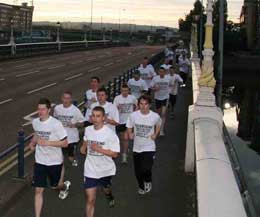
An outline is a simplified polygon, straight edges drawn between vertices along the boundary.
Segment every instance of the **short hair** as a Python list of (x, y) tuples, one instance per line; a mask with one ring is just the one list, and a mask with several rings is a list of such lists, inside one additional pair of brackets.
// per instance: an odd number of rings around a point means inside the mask
[(136, 75), (140, 75), (140, 71), (137, 69), (135, 70), (134, 70), (133, 74)]
[(146, 56), (142, 59), (147, 60), (148, 60), (148, 57)]
[(152, 103), (152, 100), (150, 96), (146, 95), (141, 95), (143, 96), (140, 96), (138, 100), (138, 104), (140, 104), (140, 101), (143, 100), (147, 101), (149, 105), (150, 104)]
[(91, 79), (92, 80), (97, 80), (98, 83), (100, 83), (100, 78), (96, 76), (92, 76)]
[(129, 90), (129, 85), (128, 87), (127, 83), (123, 83), (121, 87), (122, 88), (128, 88)]
[(49, 109), (51, 109), (51, 103), (49, 99), (47, 98), (42, 98), (38, 101), (38, 105), (47, 105), (45, 106)]
[(98, 89), (97, 92), (97, 93), (102, 92), (104, 92), (107, 96), (108, 94), (106, 88), (102, 87)]
[(63, 91), (63, 94), (67, 94), (71, 96), (72, 96), (72, 91), (68, 90)]
[(93, 108), (92, 111), (93, 112), (94, 111), (101, 112), (104, 117), (105, 115), (105, 109), (104, 108), (100, 106), (97, 106)]

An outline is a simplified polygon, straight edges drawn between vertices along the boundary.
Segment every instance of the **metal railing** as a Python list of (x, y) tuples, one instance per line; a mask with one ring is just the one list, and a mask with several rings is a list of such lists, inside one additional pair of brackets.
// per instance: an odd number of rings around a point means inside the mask
[(128, 46), (129, 44), (130, 43), (122, 42), (115, 42), (107, 40), (102, 40), (98, 41), (63, 41), (51, 42), (31, 43), (11, 44), (11, 43), (4, 45), (0, 45), (0, 60), (3, 59), (22, 57), (37, 55), (48, 54), (62, 53), (67, 52), (83, 50), (88, 50), (100, 48), (105, 48), (123, 46)]
[[(24, 179), (25, 175), (24, 168), (25, 152), (26, 144), (32, 139), (33, 135), (25, 136), (25, 134), (23, 130), (22, 129), (18, 131), (17, 136), (17, 143), (11, 146), (5, 150), (0, 153), (0, 161), (7, 157), (11, 154), (16, 151), (18, 152), (17, 162), (18, 166), (18, 171), (17, 178), (22, 179)], [(125, 82), (126, 82), (131, 78), (133, 73), (139, 66), (140, 65), (137, 65), (130, 69), (126, 71), (126, 72), (110, 81), (104, 87), (107, 89), (108, 93), (108, 101), (113, 101), (114, 97), (120, 94), (121, 85)], [(163, 52), (161, 52), (156, 55), (150, 58), (150, 64), (154, 65), (161, 60), (163, 56)], [(79, 103), (76, 101), (74, 101), (74, 104), (81, 108), (85, 105), (85, 100), (84, 100)]]

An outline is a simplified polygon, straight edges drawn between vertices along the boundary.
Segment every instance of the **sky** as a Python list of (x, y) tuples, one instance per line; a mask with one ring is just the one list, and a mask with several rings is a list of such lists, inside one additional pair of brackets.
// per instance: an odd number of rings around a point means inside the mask
[[(119, 16), (122, 23), (142, 24), (151, 25), (159, 25), (173, 27), (178, 27), (178, 19), (184, 17), (193, 7), (194, 0), (93, 0), (93, 22), (106, 22), (119, 23)], [(66, 22), (64, 21), (79, 22), (84, 21), (89, 22), (91, 15), (91, 0), (34, 0), (34, 5), (35, 7), (33, 19), (35, 21), (55, 21)], [(239, 17), (243, 0), (228, 0), (228, 8), (229, 18), (237, 23)], [(19, 5), (22, 2), (27, 2), (31, 5), (32, 0), (0, 0), (1, 3), (13, 4), (16, 1)], [(205, 4), (206, 0), (204, 0)]]

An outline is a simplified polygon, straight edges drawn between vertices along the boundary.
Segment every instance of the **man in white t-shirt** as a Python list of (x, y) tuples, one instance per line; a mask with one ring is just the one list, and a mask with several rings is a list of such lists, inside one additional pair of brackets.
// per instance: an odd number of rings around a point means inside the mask
[(171, 109), (171, 118), (175, 117), (174, 116), (174, 108), (177, 101), (177, 97), (178, 93), (179, 85), (183, 83), (183, 81), (179, 74), (176, 73), (176, 68), (171, 67), (170, 70), (170, 74), (171, 78), (170, 83), (170, 94), (169, 101)]
[(157, 113), (161, 116), (162, 120), (162, 123), (160, 135), (163, 136), (164, 136), (164, 127), (166, 119), (166, 114), (168, 103), (169, 96), (170, 84), (171, 77), (168, 74), (167, 76), (165, 70), (162, 66), (159, 70), (159, 75), (153, 78), (151, 85), (151, 87), (154, 91), (155, 105)]
[(127, 163), (127, 154), (128, 152), (129, 140), (126, 125), (127, 120), (131, 113), (132, 113), (136, 110), (137, 106), (137, 100), (134, 96), (129, 93), (130, 92), (129, 88), (127, 84), (123, 84), (121, 88), (121, 94), (115, 97), (114, 101), (114, 105), (118, 108), (119, 112), (119, 119), (120, 126), (119, 124), (116, 128), (117, 133), (119, 133), (121, 138), (122, 146), (122, 163)]
[(71, 91), (64, 91), (62, 97), (62, 104), (55, 106), (54, 111), (54, 117), (61, 121), (61, 122), (67, 133), (68, 137), (67, 136), (68, 142), (68, 147), (63, 149), (64, 152), (67, 152), (68, 156), (69, 159), (73, 166), (77, 166), (78, 165), (77, 161), (74, 156), (77, 145), (79, 141), (79, 133), (78, 128), (83, 127), (85, 119), (80, 110), (76, 106), (72, 104), (72, 95)]
[(98, 101), (97, 102), (92, 104), (90, 108), (90, 109), (87, 110), (85, 118), (88, 122), (93, 123), (91, 116), (92, 116), (92, 109), (97, 106), (100, 106), (104, 108), (105, 110), (106, 117), (105, 124), (115, 132), (116, 131), (115, 128), (118, 124), (119, 126), (119, 113), (117, 107), (111, 103), (107, 101), (108, 96), (105, 88), (99, 88), (97, 92), (97, 97)]
[(142, 64), (141, 63), (138, 69), (139, 70), (141, 79), (144, 80), (149, 91), (150, 89), (151, 80), (152, 80), (155, 75), (156, 77), (156, 73), (153, 66), (150, 63), (149, 65), (149, 61), (147, 57), (144, 57)]
[(166, 72), (166, 75), (169, 75), (170, 73), (170, 67), (173, 66), (169, 63), (170, 61), (167, 57), (164, 62), (165, 63), (161, 65), (160, 68), (164, 68)]
[(158, 114), (150, 110), (151, 102), (151, 97), (144, 95), (139, 98), (138, 103), (140, 110), (136, 111), (130, 115), (127, 121), (126, 125), (128, 129), (129, 137), (134, 140), (133, 151), (134, 164), (135, 174), (139, 187), (138, 192), (141, 195), (148, 193), (152, 190), (152, 168), (155, 154), (156, 150), (155, 140), (157, 137), (160, 131), (161, 120)]
[(133, 74), (133, 78), (128, 80), (128, 85), (131, 91), (131, 94), (135, 96), (138, 99), (143, 93), (148, 91), (148, 88), (145, 81), (144, 80), (140, 78), (140, 74), (139, 70), (135, 70)]
[(85, 100), (86, 104), (85, 105), (86, 109), (90, 108), (91, 104), (95, 103), (96, 101), (97, 103), (97, 94), (96, 94), (98, 89), (99, 89), (100, 84), (100, 80), (99, 77), (93, 76), (92, 78), (91, 76), (90, 89), (86, 91), (85, 96)]
[(71, 184), (70, 181), (62, 182), (61, 181), (63, 163), (63, 159), (62, 148), (67, 147), (68, 143), (67, 138), (67, 134), (61, 122), (51, 116), (50, 117), (51, 108), (51, 104), (49, 100), (45, 98), (41, 98), (38, 103), (38, 113), (39, 117), (33, 120), (32, 124), (34, 131), (34, 135), (32, 139), (29, 144), (30, 149), (35, 151), (35, 160), (33, 180), (32, 184), (35, 188), (35, 216), (40, 217), (42, 209), (43, 203), (43, 195), (44, 189), (48, 187), (48, 181), (52, 188), (60, 191), (59, 195), (60, 199), (65, 199), (68, 195), (69, 188)]
[(114, 196), (112, 195), (111, 186), (111, 182), (112, 176), (116, 175), (116, 166), (112, 158), (116, 158), (120, 152), (120, 147), (119, 140), (114, 131), (113, 131), (103, 123), (106, 119), (104, 107), (98, 106), (92, 109), (92, 117), (93, 125), (86, 128), (85, 131), (83, 140), (84, 140), (80, 150), (82, 154), (86, 156), (84, 167), (84, 184), (86, 196), (86, 217), (93, 217), (94, 215), (97, 187), (102, 186), (106, 197), (108, 201), (109, 207), (113, 207), (115, 204)]
[(183, 81), (183, 85), (180, 87), (185, 87), (186, 85), (186, 83), (188, 76), (190, 66), (190, 62), (188, 58), (187, 57), (186, 53), (183, 50), (182, 53), (180, 57), (179, 58), (179, 64), (178, 62), (180, 74), (181, 78), (182, 76)]

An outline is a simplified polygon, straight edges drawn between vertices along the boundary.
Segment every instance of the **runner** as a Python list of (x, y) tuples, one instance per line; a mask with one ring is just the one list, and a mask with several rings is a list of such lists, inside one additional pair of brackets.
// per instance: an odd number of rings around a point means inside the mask
[(83, 155), (86, 155), (86, 158), (84, 166), (84, 185), (86, 197), (86, 217), (93, 217), (94, 215), (96, 197), (97, 187), (102, 186), (106, 197), (108, 201), (109, 207), (113, 207), (115, 203), (114, 197), (111, 190), (111, 182), (112, 176), (114, 176), (116, 172), (116, 167), (114, 162), (112, 158), (116, 158), (120, 152), (120, 147), (119, 140), (115, 133), (111, 129), (104, 125), (106, 119), (104, 107), (97, 106), (92, 109), (92, 116), (93, 126), (90, 126), (85, 129), (84, 137), (84, 141), (82, 145), (80, 150)]
[(186, 87), (186, 83), (188, 76), (190, 64), (190, 62), (186, 55), (184, 51), (182, 51), (182, 53), (180, 57), (179, 58), (179, 66), (180, 76), (182, 77), (183, 81), (183, 85), (180, 86), (182, 87)]
[(86, 107), (87, 109), (90, 108), (91, 104), (95, 103), (96, 101), (97, 103), (97, 95), (96, 93), (99, 88), (100, 83), (100, 79), (98, 77), (94, 76), (92, 78), (91, 76), (90, 89), (86, 91), (85, 97), (86, 101)]
[(166, 75), (169, 75), (170, 73), (170, 67), (173, 66), (169, 63), (170, 61), (167, 57), (164, 61), (164, 65), (163, 63), (160, 67), (164, 68), (166, 72)]
[(35, 216), (40, 217), (42, 209), (43, 203), (43, 195), (44, 189), (48, 187), (48, 179), (50, 185), (52, 188), (60, 191), (59, 196), (60, 199), (65, 199), (68, 195), (71, 181), (61, 182), (62, 179), (63, 156), (61, 148), (67, 147), (68, 143), (67, 138), (67, 134), (65, 130), (60, 121), (50, 116), (51, 104), (49, 100), (45, 98), (41, 98), (38, 103), (38, 113), (39, 117), (33, 120), (32, 124), (34, 131), (34, 135), (32, 139), (29, 144), (30, 149), (35, 151), (35, 160), (33, 180), (32, 184), (35, 188)]
[(176, 73), (176, 69), (172, 67), (170, 69), (170, 74), (171, 78), (170, 83), (170, 93), (169, 102), (171, 110), (171, 111), (170, 115), (172, 119), (174, 116), (174, 109), (177, 99), (178, 91), (179, 87), (180, 86), (178, 85), (183, 83), (183, 81), (179, 74)]
[(138, 99), (143, 93), (148, 91), (148, 88), (145, 82), (145, 81), (140, 78), (140, 74), (139, 70), (136, 70), (133, 74), (133, 78), (128, 80), (128, 85), (131, 91), (131, 94), (135, 96)]
[(120, 135), (121, 140), (122, 144), (122, 163), (127, 163), (127, 154), (128, 152), (129, 140), (126, 125), (127, 120), (130, 114), (136, 110), (137, 106), (137, 100), (134, 96), (129, 93), (130, 92), (129, 88), (127, 84), (123, 84), (121, 88), (121, 94), (115, 97), (114, 101), (114, 105), (118, 108), (119, 112), (119, 117), (120, 121), (118, 122), (121, 124), (116, 127), (117, 131)]
[(151, 86), (154, 91), (155, 105), (157, 113), (161, 116), (162, 120), (162, 122), (160, 136), (164, 136), (165, 135), (164, 131), (164, 127), (166, 119), (166, 114), (168, 103), (169, 96), (170, 84), (171, 77), (168, 75), (166, 75), (166, 72), (164, 68), (162, 66), (159, 71), (159, 75), (153, 78), (151, 85)]
[(151, 82), (153, 77), (156, 76), (156, 73), (153, 66), (150, 63), (149, 65), (149, 61), (147, 57), (144, 57), (142, 64), (141, 63), (138, 69), (139, 70), (141, 79), (143, 79), (145, 82), (148, 89), (148, 92), (150, 96), (150, 90)]
[(117, 107), (111, 103), (107, 101), (108, 96), (105, 88), (99, 88), (97, 92), (97, 98), (99, 100), (95, 103), (93, 103), (86, 113), (86, 114), (85, 118), (88, 122), (93, 123), (91, 116), (92, 114), (92, 109), (97, 106), (100, 106), (104, 108), (105, 110), (106, 118), (105, 122), (107, 126), (113, 130), (115, 133), (115, 125), (116, 127), (119, 123), (119, 113)]
[(74, 155), (76, 150), (77, 145), (79, 141), (79, 132), (77, 128), (85, 126), (84, 125), (84, 117), (81, 112), (77, 107), (72, 104), (72, 93), (69, 91), (64, 91), (64, 92), (62, 96), (62, 104), (56, 106), (54, 110), (54, 117), (58, 119), (62, 124), (66, 131), (68, 136), (68, 147), (63, 149), (64, 153), (64, 155), (67, 151), (69, 161), (72, 163), (72, 166), (77, 166), (78, 164), (77, 160), (76, 160)]
[(152, 190), (152, 169), (156, 148), (155, 141), (160, 131), (161, 120), (158, 114), (150, 110), (151, 102), (151, 98), (145, 95), (138, 98), (138, 103), (140, 110), (136, 111), (130, 115), (126, 125), (128, 129), (129, 138), (134, 140), (133, 153), (135, 174), (139, 187), (138, 192), (140, 195), (144, 195)]

